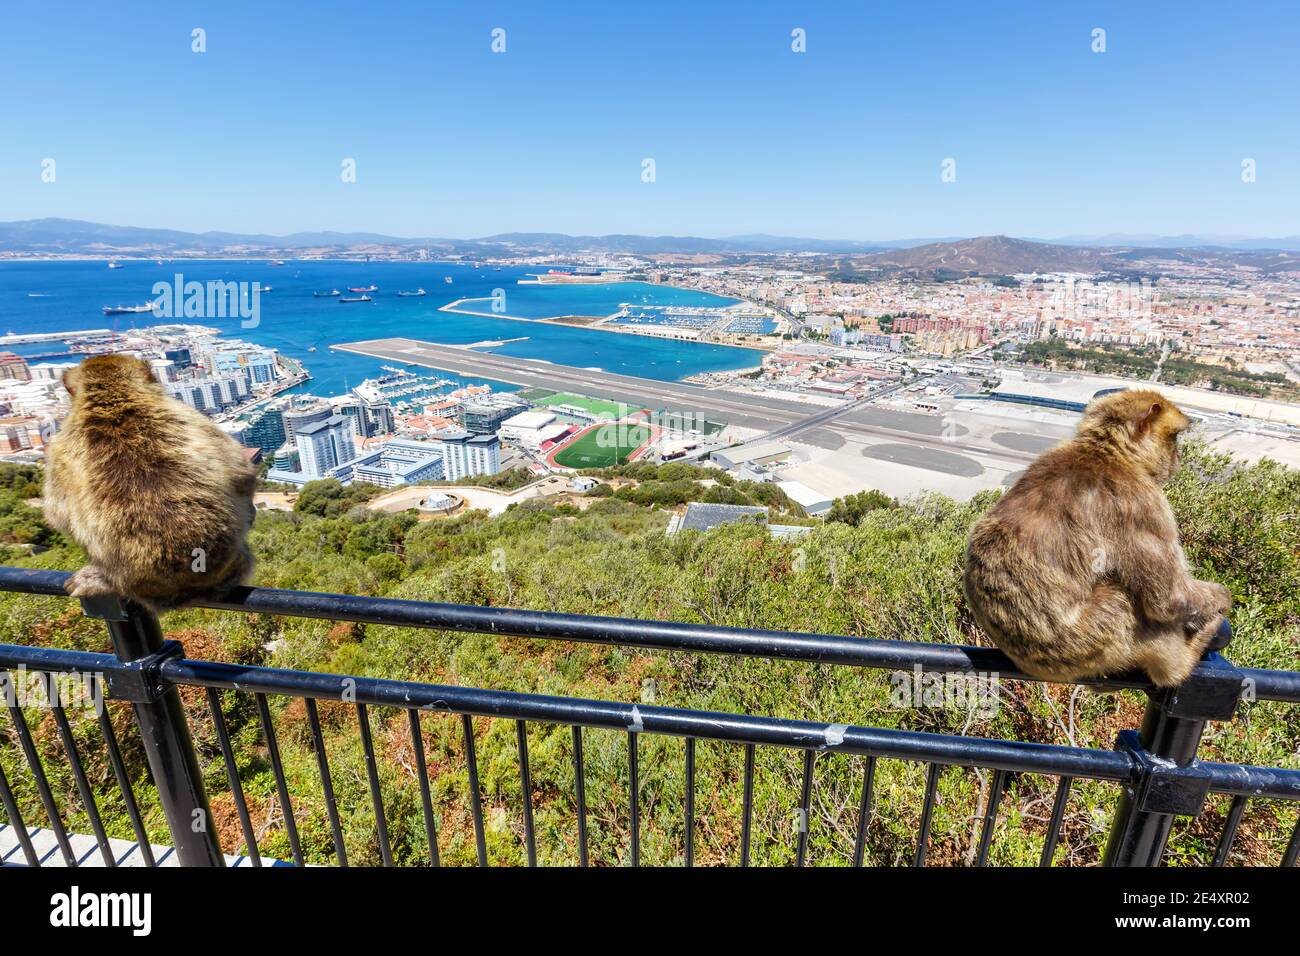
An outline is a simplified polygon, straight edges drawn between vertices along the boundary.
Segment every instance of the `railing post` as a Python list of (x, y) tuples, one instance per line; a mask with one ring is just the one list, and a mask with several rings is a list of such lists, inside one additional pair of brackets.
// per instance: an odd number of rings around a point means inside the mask
[(86, 615), (106, 622), (117, 658), (134, 666), (130, 675), (109, 680), (109, 696), (132, 701), (138, 728), (177, 855), (182, 866), (224, 866), (224, 859), (216, 835), (212, 815), (178, 688), (157, 681), (157, 670), (163, 660), (182, 653), (177, 642), (165, 642), (156, 616), (138, 605), (113, 598), (83, 599), (82, 604)]
[(1103, 859), (1103, 865), (1121, 867), (1160, 866), (1175, 814), (1199, 815), (1209, 788), (1200, 789), (1186, 777), (1168, 778), (1170, 785), (1153, 781), (1157, 770), (1172, 764), (1182, 769), (1193, 765), (1206, 723), (1212, 720), (1229, 720), (1234, 716), (1243, 685), (1239, 671), (1216, 652), (1231, 640), (1232, 632), (1226, 619), (1195, 674), (1178, 687), (1148, 692), (1148, 703), (1139, 735), (1128, 732), (1120, 735), (1119, 746), (1134, 754), (1141, 769), (1136, 780), (1126, 786), (1116, 810)]

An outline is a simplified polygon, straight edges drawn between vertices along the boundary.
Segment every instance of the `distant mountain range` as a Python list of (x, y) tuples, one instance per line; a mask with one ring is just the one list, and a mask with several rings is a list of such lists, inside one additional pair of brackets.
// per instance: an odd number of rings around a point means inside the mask
[(208, 254), (230, 250), (340, 249), (375, 246), (399, 249), (462, 250), (471, 253), (487, 250), (535, 250), (545, 253), (573, 253), (597, 250), (630, 254), (833, 253), (856, 253), (914, 246), (942, 240), (931, 238), (889, 241), (828, 240), (756, 234), (718, 238), (628, 235), (574, 236), (558, 233), (507, 233), (468, 239), (429, 237), (398, 237), (374, 233), (302, 232), (281, 236), (224, 232), (195, 233), (176, 230), (110, 225), (78, 220), (51, 218), (0, 223), (0, 252), (42, 254), (177, 254), (188, 250)]
[(874, 272), (905, 273), (928, 277), (989, 276), (1059, 272), (1155, 275), (1195, 268), (1227, 270), (1246, 268), (1265, 273), (1300, 271), (1300, 255), (1284, 250), (1240, 249), (1211, 246), (1188, 246), (1168, 248), (1133, 245), (1091, 246), (1050, 243), (1000, 236), (988, 236), (927, 244), (906, 249), (887, 250), (849, 258), (840, 268), (853, 272)]
[(1156, 272), (1192, 265), (1254, 268), (1266, 272), (1297, 270), (1300, 235), (1278, 239), (1254, 239), (1237, 236), (1139, 236), (1069, 237), (1069, 241), (1044, 241), (1000, 236), (882, 241), (830, 240), (756, 234), (717, 238), (630, 235), (574, 236), (557, 233), (504, 233), (472, 239), (390, 236), (372, 233), (304, 232), (281, 236), (219, 232), (194, 233), (177, 230), (119, 226), (64, 219), (43, 219), (0, 223), (0, 255), (114, 256), (188, 256), (399, 255), (426, 248), (431, 256), (568, 256), (586, 253), (695, 257), (721, 262), (767, 257), (807, 256), (818, 267), (850, 272), (900, 272), (932, 276), (995, 275), (1041, 272)]

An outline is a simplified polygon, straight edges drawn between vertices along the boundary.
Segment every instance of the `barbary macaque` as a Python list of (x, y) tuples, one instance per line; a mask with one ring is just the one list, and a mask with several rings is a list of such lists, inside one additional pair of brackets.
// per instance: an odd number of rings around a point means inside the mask
[(48, 523), (70, 536), (86, 550), (91, 562), (72, 576), (66, 587), (78, 599), (117, 594), (157, 612), (175, 608), (243, 581), (253, 568), (245, 536), (253, 521), (256, 474), (240, 446), (200, 412), (165, 394), (146, 363), (136, 357), (112, 354), (92, 357), (65, 372), (62, 382), (72, 398), (72, 411), (48, 448), (43, 504)]
[(1094, 399), (1087, 407), (1074, 438), (1042, 454), (972, 530), (967, 549), (964, 582), (966, 598), (980, 627), (1020, 669), (1038, 678), (1064, 681), (1141, 670), (1159, 687), (1177, 686), (1189, 675), (1216, 634), (1232, 603), (1224, 586), (1190, 576), (1175, 518), (1162, 487), (1178, 470), (1178, 437), (1191, 423), (1185, 414), (1156, 390), (1117, 391)]

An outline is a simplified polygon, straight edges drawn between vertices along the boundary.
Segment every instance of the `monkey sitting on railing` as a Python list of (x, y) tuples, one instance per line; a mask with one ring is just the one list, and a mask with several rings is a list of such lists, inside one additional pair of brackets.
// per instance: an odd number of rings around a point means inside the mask
[(210, 593), (242, 582), (252, 570), (252, 557), (245, 539), (254, 517), (252, 495), (257, 478), (241, 447), (200, 412), (165, 394), (144, 360), (124, 355), (93, 356), (65, 373), (62, 382), (72, 398), (72, 411), (48, 447), (43, 506), (48, 523), (71, 536), (87, 551), (91, 563), (74, 574), (66, 588), (73, 597), (90, 598), (112, 595), (130, 599), (156, 612), (178, 607)]
[(1217, 633), (1231, 604), (1231, 594), (1222, 585), (1193, 578), (1189, 573), (1174, 514), (1161, 486), (1178, 470), (1178, 437), (1191, 423), (1185, 414), (1155, 390), (1130, 390), (1099, 396), (1087, 406), (1075, 437), (1040, 456), (973, 529), (967, 549), (963, 588), (978, 624), (1019, 668), (1035, 677), (1064, 681), (1141, 669), (1158, 687), (1176, 686), (1189, 675)]

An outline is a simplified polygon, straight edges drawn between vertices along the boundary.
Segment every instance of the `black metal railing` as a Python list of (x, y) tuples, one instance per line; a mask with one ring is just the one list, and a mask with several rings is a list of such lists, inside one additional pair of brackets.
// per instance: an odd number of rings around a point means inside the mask
[[(92, 675), (106, 700), (129, 701), (175, 850), (181, 865), (222, 865), (224, 860), (178, 687), (204, 688), (249, 860), (262, 863), (218, 690), (252, 695), (275, 782), (290, 856), (300, 866), (305, 860), (267, 694), (303, 698), (336, 861), (349, 862), (316, 701), (340, 701), (354, 708), (364, 754), (379, 857), (386, 866), (393, 861), (368, 707), (403, 708), (408, 716), (430, 864), (440, 864), (438, 833), (420, 724), (421, 711), (460, 716), (477, 862), (488, 864), (473, 718), (503, 718), (515, 721), (525, 850), (530, 866), (537, 860), (527, 729), (530, 722), (571, 726), (579, 862), (589, 860), (583, 737), (586, 727), (627, 733), (629, 857), (640, 863), (639, 737), (646, 734), (685, 737), (685, 862), (692, 865), (695, 851), (695, 743), (704, 740), (744, 746), (741, 862), (750, 863), (756, 747), (792, 748), (803, 752), (796, 862), (805, 864), (817, 754), (849, 754), (863, 758), (863, 778), (853, 854), (855, 866), (863, 862), (877, 759), (900, 759), (929, 765), (912, 864), (925, 865), (941, 767), (952, 765), (993, 770), (974, 862), (985, 866), (1008, 773), (1042, 773), (1058, 780), (1040, 864), (1051, 865), (1071, 789), (1078, 780), (1114, 781), (1123, 787), (1102, 860), (1107, 866), (1159, 865), (1175, 816), (1199, 816), (1212, 792), (1234, 798), (1212, 862), (1225, 863), (1248, 799), (1300, 800), (1300, 771), (1200, 761), (1195, 754), (1207, 722), (1232, 719), (1242, 696), (1300, 704), (1300, 673), (1239, 668), (1211, 652), (1183, 686), (1155, 691), (1140, 676), (1086, 681), (1099, 689), (1144, 689), (1149, 696), (1141, 731), (1122, 731), (1113, 751), (736, 714), (187, 660), (179, 643), (165, 640), (156, 617), (137, 606), (110, 600), (82, 602), (85, 615), (107, 622), (113, 655), (0, 644), (0, 676), (11, 688), (13, 668), (52, 674)], [(1033, 680), (992, 649), (478, 607), (256, 588), (238, 588), (199, 606), (223, 610), (613, 645), (630, 648), (740, 655), (823, 664), (954, 673), (995, 673), (1002, 679)], [(9, 696), (8, 716), (63, 862), (78, 863), (22, 708)], [(61, 741), (96, 844), (106, 866), (115, 861), (66, 714), (56, 698), (51, 705)], [(155, 862), (107, 708), (98, 715), (105, 751), (146, 864)], [(0, 567), (0, 590), (65, 597), (63, 572)], [(29, 866), (41, 864), (14, 794), (0, 762), (0, 804)], [(1279, 862), (1293, 866), (1300, 851), (1300, 820)]]

